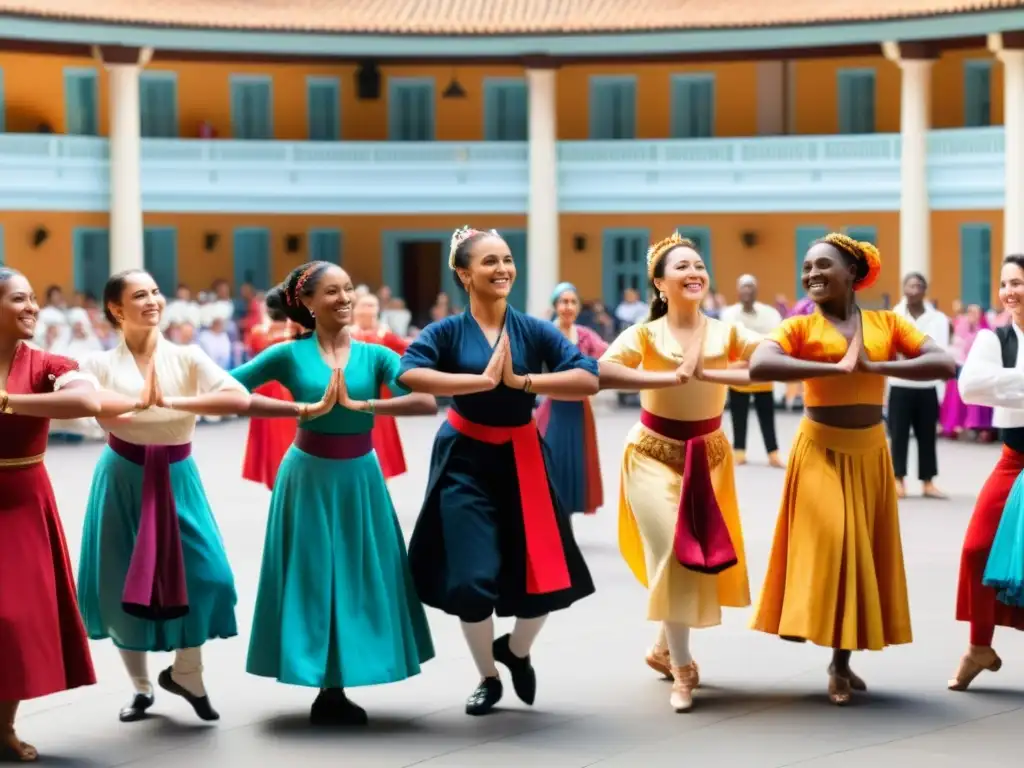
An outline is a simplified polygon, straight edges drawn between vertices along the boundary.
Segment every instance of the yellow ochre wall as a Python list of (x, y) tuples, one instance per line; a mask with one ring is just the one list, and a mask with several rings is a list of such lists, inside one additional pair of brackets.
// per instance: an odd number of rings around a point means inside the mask
[[(436, 139), (454, 141), (482, 140), (483, 131), (483, 78), (523, 76), (522, 68), (511, 66), (469, 67), (383, 66), (381, 99), (361, 102), (355, 98), (355, 66), (269, 63), (156, 62), (149, 69), (177, 72), (180, 136), (196, 137), (201, 122), (209, 122), (220, 138), (231, 138), (230, 79), (231, 74), (266, 74), (272, 76), (275, 138), (282, 140), (303, 140), (307, 135), (306, 76), (337, 76), (341, 84), (342, 138), (349, 140), (385, 140), (387, 136), (387, 77), (434, 76), (436, 83)], [(568, 66), (558, 70), (557, 105), (559, 139), (568, 140), (587, 139), (589, 123), (589, 77), (593, 75), (635, 75), (637, 79), (637, 139), (655, 139), (669, 137), (671, 74), (713, 71), (716, 76), (716, 135), (724, 137), (752, 136), (757, 134), (757, 66), (755, 62), (720, 63)], [(59, 134), (65, 131), (63, 67), (97, 67), (99, 74), (100, 133), (108, 132), (107, 73), (91, 59), (19, 53), (0, 52), (7, 132), (31, 132), (46, 122)], [(877, 131), (896, 132), (899, 128), (900, 72), (895, 64), (881, 57), (798, 60), (794, 66), (795, 134), (834, 134), (837, 130), (837, 71), (842, 68), (875, 67)], [(933, 66), (932, 122), (936, 129), (963, 126), (963, 61), (968, 58), (991, 58), (985, 49), (948, 52)], [(992, 123), (1002, 123), (1002, 66), (995, 62), (992, 81)], [(441, 99), (441, 93), (454, 73), (468, 94), (464, 99)]]
[[(796, 268), (796, 228), (806, 225), (838, 229), (854, 226), (875, 226), (883, 261), (882, 279), (863, 296), (867, 303), (877, 303), (886, 292), (896, 301), (900, 293), (898, 214), (891, 212), (863, 213), (706, 214), (697, 218), (666, 214), (566, 214), (561, 217), (561, 278), (574, 282), (587, 300), (601, 298), (602, 233), (606, 228), (647, 228), (654, 240), (665, 236), (682, 224), (710, 229), (712, 267), (717, 287), (732, 299), (737, 277), (748, 272), (758, 276), (762, 296), (770, 299), (779, 293), (794, 299)], [(208, 287), (217, 277), (232, 279), (232, 230), (237, 227), (269, 227), (271, 234), (273, 276), (276, 281), (307, 258), (308, 229), (318, 227), (340, 228), (344, 234), (343, 263), (355, 280), (377, 287), (381, 278), (381, 243), (384, 230), (449, 230), (465, 224), (465, 216), (306, 216), (146, 214), (146, 226), (175, 226), (178, 233), (178, 279), (197, 290)], [(51, 283), (69, 289), (73, 287), (72, 234), (74, 227), (108, 227), (106, 213), (0, 212), (6, 263), (24, 272), (39, 291)], [(992, 276), (998, 275), (1002, 251), (1002, 211), (948, 212), (932, 213), (932, 293), (946, 309), (960, 295), (960, 224), (985, 222), (992, 227)], [(501, 229), (525, 229), (525, 217), (512, 215), (486, 217), (479, 225)], [(303, 251), (287, 254), (283, 243), (287, 234), (303, 234)], [(31, 234), (40, 225), (49, 230), (49, 239), (38, 249), (31, 247)], [(219, 241), (212, 253), (204, 250), (203, 239), (206, 232), (219, 232)], [(743, 231), (755, 231), (758, 241), (754, 248), (746, 248), (739, 237)], [(587, 247), (580, 253), (573, 249), (576, 235), (584, 235)]]

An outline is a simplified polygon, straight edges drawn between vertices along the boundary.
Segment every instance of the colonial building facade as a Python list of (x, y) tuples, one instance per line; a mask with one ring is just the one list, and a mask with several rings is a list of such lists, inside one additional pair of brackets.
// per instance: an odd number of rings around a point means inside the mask
[(880, 245), (886, 272), (868, 300), (879, 303), (898, 294), (901, 273), (928, 274), (939, 301), (993, 303), (1000, 258), (1024, 250), (1024, 0), (860, 0), (856, 3), (687, 3), (677, 17), (661, 12), (662, 3), (402, 0), (351, 3), (266, 1), (239, 17), (240, 4), (189, 4), (184, 11), (159, 0), (0, 0), (0, 259), (26, 273), (38, 288), (52, 283), (96, 294), (110, 271), (145, 265), (169, 292), (181, 281), (201, 288), (219, 276), (264, 287), (310, 257), (339, 261), (362, 283), (387, 284), (414, 304), (453, 287), (445, 266), (448, 233), (465, 223), (504, 232), (520, 265), (515, 303), (542, 312), (557, 281), (572, 280), (585, 297), (615, 304), (626, 286), (643, 287), (646, 244), (676, 228), (699, 242), (716, 281), (727, 293), (742, 272), (756, 273), (766, 294), (799, 295), (798, 264), (810, 240), (838, 228)]

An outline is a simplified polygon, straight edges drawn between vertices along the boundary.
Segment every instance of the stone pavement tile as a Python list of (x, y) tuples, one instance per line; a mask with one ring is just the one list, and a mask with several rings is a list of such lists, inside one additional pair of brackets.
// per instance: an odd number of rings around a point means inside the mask
[[(645, 620), (646, 594), (622, 563), (617, 544), (618, 465), (625, 436), (638, 414), (597, 404), (606, 505), (597, 515), (575, 518), (574, 528), (598, 588), (594, 596), (550, 618), (533, 652), (540, 682), (535, 708), (523, 707), (509, 687), (497, 713), (487, 718), (466, 718), (462, 704), (478, 680), (456, 619), (428, 610), (437, 655), (416, 678), (394, 685), (351, 690), (351, 697), (369, 710), (372, 725), (363, 731), (326, 733), (309, 728), (305, 719), (316, 692), (246, 675), (245, 660), (267, 515), (268, 490), (239, 479), (246, 428), (241, 422), (201, 427), (194, 450), (236, 574), (239, 637), (204, 646), (206, 683), (223, 719), (212, 727), (198, 722), (185, 703), (161, 692), (151, 721), (123, 726), (116, 717), (131, 692), (117, 653), (108, 641), (92, 643), (100, 684), (24, 704), (20, 724), (22, 736), (42, 748), (48, 764), (102, 768), (115, 766), (176, 767), (211, 762), (228, 767), (293, 766), (463, 766), (512, 765), (646, 768), (700, 761), (725, 766), (850, 765), (911, 766), (926, 760), (935, 768), (971, 761), (970, 745), (992, 745), (992, 756), (1015, 755), (1024, 666), (1024, 633), (997, 630), (996, 644), (1006, 663), (1000, 674), (981, 676), (970, 694), (952, 694), (944, 688), (966, 646), (967, 628), (953, 620), (959, 549), (974, 497), (997, 456), (997, 447), (940, 443), (940, 480), (953, 497), (948, 503), (908, 498), (900, 507), (915, 637), (913, 645), (857, 655), (853, 666), (868, 682), (872, 693), (841, 711), (824, 699), (829, 650), (784, 642), (748, 629), (752, 608), (725, 611), (722, 627), (693, 632), (692, 647), (706, 684), (692, 713), (677, 716), (668, 706), (669, 687), (644, 665), (643, 654), (654, 638), (655, 626)], [(736, 471), (753, 598), (757, 599), (772, 540), (784, 473), (767, 468), (755, 420), (751, 420), (750, 463)], [(51, 448), (48, 458), (73, 560), (77, 563), (85, 495), (101, 445)], [(389, 485), (406, 536), (415, 524), (426, 478), (426, 460), (439, 418), (400, 421), (411, 471)], [(779, 417), (780, 442), (786, 447), (797, 424), (794, 416)], [(150, 663), (153, 676), (172, 661), (170, 654), (155, 654)], [(498, 620), (499, 632), (509, 631), (510, 621)]]

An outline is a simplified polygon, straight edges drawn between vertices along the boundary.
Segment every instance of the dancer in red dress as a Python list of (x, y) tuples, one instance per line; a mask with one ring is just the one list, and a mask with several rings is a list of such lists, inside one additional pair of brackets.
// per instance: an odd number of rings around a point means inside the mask
[(1015, 512), (1010, 502), (1011, 492), (1024, 470), (1024, 357), (1021, 351), (1024, 335), (1024, 255), (1009, 255), (1003, 261), (998, 299), (1011, 313), (1012, 323), (994, 330), (981, 329), (969, 351), (958, 381), (959, 394), (965, 404), (994, 408), (993, 426), (1000, 430), (1003, 444), (1000, 457), (977, 497), (962, 549), (956, 607), (956, 620), (969, 623), (969, 647), (948, 687), (955, 691), (965, 691), (982, 671), (998, 672), (1003, 662), (992, 647), (996, 626), (1024, 630), (1024, 606), (1013, 600), (1004, 601), (1000, 591), (986, 583), (986, 572), (994, 542), (1005, 517)]
[[(250, 419), (250, 423), (243, 466), (242, 478), (264, 485), (272, 491), (281, 461), (295, 439), (297, 430), (296, 420), (260, 418), (255, 417)], [(261, 323), (250, 328), (249, 343), (254, 357), (276, 343), (293, 340), (296, 334), (294, 325), (278, 312), (271, 311), (263, 303)], [(270, 398), (287, 401), (293, 401), (291, 394), (284, 386), (274, 380), (257, 388), (254, 393)]]
[[(372, 293), (359, 298), (354, 308), (352, 337), (362, 342), (379, 344), (389, 348), (400, 355), (404, 354), (410, 342), (397, 335), (379, 320), (380, 306), (378, 298)], [(403, 449), (395, 418), (378, 414), (375, 419), (372, 435), (373, 445), (386, 480), (402, 475), (407, 471)], [(385, 386), (381, 388), (381, 399), (392, 397)]]
[(31, 762), (39, 758), (35, 748), (19, 740), (13, 726), (19, 702), (96, 683), (87, 640), (77, 603), (71, 565), (51, 483), (43, 461), (51, 419), (73, 419), (99, 415), (118, 416), (143, 405), (109, 393), (98, 392), (93, 378), (79, 372), (75, 361), (34, 348), (25, 342), (33, 338), (39, 309), (30, 284), (20, 273), (0, 266), (0, 434), (4, 435), (0, 445), (0, 659), (4, 660), (0, 680), (0, 761)]

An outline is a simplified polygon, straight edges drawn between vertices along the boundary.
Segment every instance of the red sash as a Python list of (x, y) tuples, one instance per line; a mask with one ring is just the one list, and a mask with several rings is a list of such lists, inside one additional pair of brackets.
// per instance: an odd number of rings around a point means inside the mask
[(511, 443), (513, 447), (525, 533), (527, 564), (527, 591), (531, 594), (545, 594), (567, 589), (572, 585), (552, 500), (537, 427), (534, 422), (515, 427), (505, 427), (482, 425), (471, 422), (456, 412), (454, 408), (449, 408), (447, 418), (450, 425), (461, 434), (471, 439), (494, 445)]
[(660, 417), (643, 410), (641, 414), (641, 423), (649, 430), (670, 439), (685, 442), (685, 460), (674, 542), (674, 553), (680, 565), (698, 573), (717, 574), (737, 564), (738, 558), (714, 492), (708, 459), (706, 436), (720, 429), (721, 417), (695, 422), (679, 421)]

